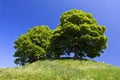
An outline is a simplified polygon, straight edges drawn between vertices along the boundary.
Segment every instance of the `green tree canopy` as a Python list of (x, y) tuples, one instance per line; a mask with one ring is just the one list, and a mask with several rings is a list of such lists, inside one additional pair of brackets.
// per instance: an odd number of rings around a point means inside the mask
[(14, 42), (15, 46), (13, 47), (17, 50), (16, 51), (14, 55), (14, 56), (16, 59), (15, 58), (15, 63), (21, 65), (25, 65), (27, 63), (31, 63), (42, 58), (43, 57), (44, 57), (47, 52), (47, 50), (46, 50), (50, 42), (49, 41), (51, 40), (49, 40), (51, 36), (52, 32), (49, 28), (50, 27), (44, 26), (37, 26), (31, 29), (29, 29), (27, 33), (22, 35)]
[(60, 58), (61, 55), (66, 55), (64, 54), (70, 55), (70, 53), (74, 53), (76, 55), (73, 57), (77, 59), (80, 58), (82, 59), (83, 57), (94, 58), (98, 56), (99, 57), (103, 52), (103, 50), (107, 48), (107, 38), (105, 35), (106, 27), (104, 26), (99, 25), (92, 15), (91, 13), (84, 12), (80, 10), (73, 9), (63, 13), (60, 18), (60, 22), (58, 26), (55, 30), (50, 30), (49, 27), (45, 26), (40, 26), (34, 27), (31, 29), (29, 29), (27, 33), (20, 36), (14, 43), (15, 44), (14, 48), (16, 49), (14, 56), (16, 58), (15, 61), (16, 64), (24, 65), (27, 63), (31, 63), (37, 60), (48, 57), (53, 58)]
[(103, 50), (107, 48), (107, 38), (104, 33), (105, 33), (106, 29), (104, 26), (98, 25), (97, 21), (93, 18), (92, 14), (85, 12), (84, 12), (80, 10), (75, 10), (75, 9), (63, 13), (60, 18), (60, 23), (57, 28), (56, 30), (55, 28), (51, 41), (51, 45), (49, 46), (53, 47), (51, 49), (51, 55), (54, 55), (56, 57), (60, 57), (61, 54), (70, 54), (71, 52), (75, 53), (75, 58), (79, 58), (86, 57), (93, 58), (97, 56), (100, 56), (103, 51)]

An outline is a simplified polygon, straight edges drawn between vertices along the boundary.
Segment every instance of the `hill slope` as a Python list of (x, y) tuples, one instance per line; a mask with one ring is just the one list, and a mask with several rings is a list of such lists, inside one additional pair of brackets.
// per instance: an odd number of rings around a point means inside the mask
[(36, 63), (29, 64), (23, 67), (19, 67), (11, 68), (0, 69), (0, 80), (120, 80), (120, 68), (115, 67), (107, 64), (98, 62), (90, 61), (71, 60), (65, 59), (67, 60), (45, 60), (34, 62)]

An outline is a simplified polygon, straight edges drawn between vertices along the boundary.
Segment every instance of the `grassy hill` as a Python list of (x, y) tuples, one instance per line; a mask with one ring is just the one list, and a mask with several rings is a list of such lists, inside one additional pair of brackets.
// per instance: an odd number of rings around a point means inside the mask
[(83, 61), (77, 60), (65, 59), (63, 60), (45, 60), (34, 62), (36, 63), (29, 64), (23, 67), (7, 68), (1, 68), (0, 71), (0, 80), (120, 80), (120, 68), (115, 67), (107, 64), (93, 61), (89, 61), (88, 59), (88, 61), (82, 60)]

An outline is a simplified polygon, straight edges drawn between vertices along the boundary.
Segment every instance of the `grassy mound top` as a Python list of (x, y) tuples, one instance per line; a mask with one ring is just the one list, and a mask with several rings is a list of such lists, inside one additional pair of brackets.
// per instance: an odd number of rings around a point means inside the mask
[(87, 60), (77, 60), (65, 59), (63, 60), (46, 60), (38, 61), (34, 63), (26, 65), (22, 67), (8, 68), (1, 68), (0, 71), (0, 80), (120, 80), (120, 68), (114, 67), (114, 66), (103, 63)]

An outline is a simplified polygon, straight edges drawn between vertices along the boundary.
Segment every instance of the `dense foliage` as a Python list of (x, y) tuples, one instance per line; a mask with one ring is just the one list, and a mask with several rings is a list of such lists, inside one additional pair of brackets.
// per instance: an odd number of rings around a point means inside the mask
[(17, 50), (16, 51), (14, 55), (15, 58), (16, 56), (15, 63), (18, 64), (23, 65), (29, 62), (30, 63), (31, 63), (42, 58), (43, 57), (44, 57), (47, 52), (47, 50), (46, 50), (50, 42), (49, 41), (51, 40), (49, 40), (51, 36), (52, 33), (50, 29), (48, 28), (50, 27), (44, 26), (37, 26), (31, 29), (29, 29), (27, 33), (22, 35), (14, 42), (15, 46), (13, 47)]
[(52, 51), (56, 57), (60, 57), (61, 53), (64, 54), (68, 54), (68, 56), (71, 52), (75, 53), (75, 58), (79, 58), (86, 57), (93, 58), (97, 56), (100, 56), (103, 51), (103, 49), (106, 49), (107, 47), (107, 38), (104, 34), (104, 33), (106, 29), (104, 26), (102, 26), (98, 25), (97, 21), (93, 18), (92, 14), (88, 13), (78, 10), (72, 10), (68, 11), (62, 14), (61, 18), (60, 19), (60, 23), (56, 30), (54, 31), (53, 36), (51, 40), (51, 43)]
[(53, 58), (60, 58), (61, 55), (70, 55), (70, 53), (75, 53), (74, 58), (78, 59), (80, 58), (82, 59), (83, 57), (94, 58), (101, 55), (102, 52), (103, 54), (103, 50), (107, 48), (107, 38), (104, 33), (105, 33), (106, 29), (104, 26), (98, 25), (97, 21), (94, 18), (91, 13), (84, 12), (80, 10), (77, 10), (73, 9), (75, 10), (70, 10), (66, 12), (63, 13), (60, 18), (60, 22), (57, 28), (54, 30), (53, 31), (48, 28), (50, 27), (45, 26), (41, 26), (35, 27), (29, 30), (28, 31), (27, 33), (20, 36), (15, 42), (15, 46), (16, 51), (14, 55), (15, 58), (16, 56), (15, 63), (18, 64), (23, 65), (27, 63), (31, 63), (37, 60), (48, 57)]

